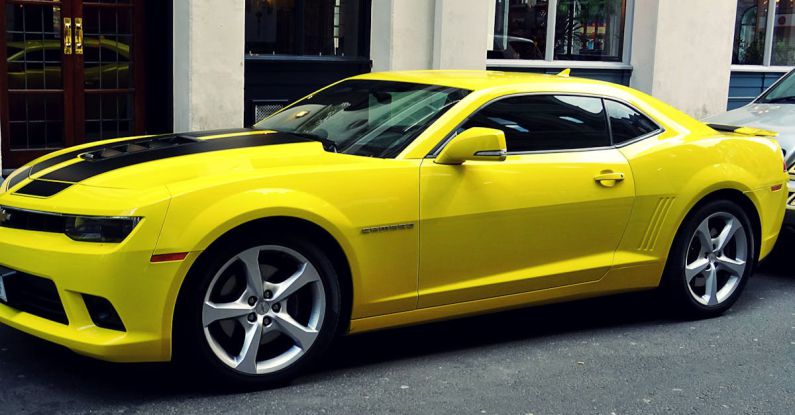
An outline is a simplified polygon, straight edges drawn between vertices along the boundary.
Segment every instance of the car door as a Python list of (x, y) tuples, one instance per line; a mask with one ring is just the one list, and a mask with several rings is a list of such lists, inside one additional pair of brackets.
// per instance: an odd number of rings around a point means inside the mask
[(491, 103), (476, 112), (456, 132), (473, 127), (497, 128), (505, 132), (509, 157), (503, 162), (471, 161), (458, 166), (435, 164), (432, 159), (426, 159), (421, 167), (419, 307), (428, 307), (544, 289), (599, 280), (609, 268), (630, 216), (634, 198), (633, 177), (627, 161), (620, 152), (612, 147), (603, 103), (600, 98), (563, 95), (524, 95), (505, 98)]

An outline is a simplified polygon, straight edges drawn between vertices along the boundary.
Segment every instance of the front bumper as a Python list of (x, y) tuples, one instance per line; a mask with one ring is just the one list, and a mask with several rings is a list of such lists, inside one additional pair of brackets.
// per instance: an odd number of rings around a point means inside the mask
[[(179, 262), (149, 263), (166, 214), (168, 200), (155, 206), (136, 210), (144, 218), (125, 241), (119, 244), (76, 242), (62, 234), (13, 229), (0, 227), (0, 265), (19, 273), (52, 281), (66, 317), (59, 322), (54, 318), (5, 303), (0, 303), (0, 322), (43, 339), (62, 345), (78, 353), (104, 360), (121, 362), (168, 361), (171, 355), (171, 323), (179, 287), (197, 253)], [(123, 322), (123, 329), (102, 328), (95, 323), (86, 304), (85, 295), (100, 297), (109, 301)], [(15, 201), (4, 195), (0, 199), (0, 204), (11, 206)], [(15, 294), (9, 291), (9, 298)]]

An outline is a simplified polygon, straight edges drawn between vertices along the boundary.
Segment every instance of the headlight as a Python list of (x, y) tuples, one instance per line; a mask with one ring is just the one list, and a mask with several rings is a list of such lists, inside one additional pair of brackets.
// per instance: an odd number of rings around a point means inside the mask
[(65, 228), (64, 233), (73, 240), (87, 242), (104, 242), (115, 243), (122, 242), (133, 230), (141, 219), (136, 217), (118, 218), (71, 216), (65, 216)]
[(0, 206), (0, 227), (42, 232), (61, 233), (76, 241), (103, 243), (118, 243), (124, 241), (132, 232), (141, 220), (141, 217), (112, 217), (68, 215), (48, 212), (32, 211), (23, 209)]

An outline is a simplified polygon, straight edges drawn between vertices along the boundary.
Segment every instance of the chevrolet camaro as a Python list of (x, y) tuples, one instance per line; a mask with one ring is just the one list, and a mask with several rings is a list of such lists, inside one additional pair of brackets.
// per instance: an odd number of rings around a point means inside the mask
[(124, 138), (60, 150), (17, 169), (0, 187), (0, 322), (92, 357), (117, 362), (175, 361), (225, 384), (272, 385), (287, 381), (318, 360), (336, 336), (544, 303), (658, 288), (669, 310), (690, 318), (712, 317), (726, 311), (738, 298), (758, 262), (771, 252), (782, 224), (788, 189), (781, 148), (765, 131), (746, 128), (730, 132), (716, 130), (643, 93), (617, 85), (574, 77), (477, 71), (422, 71), (368, 74), (341, 81), (293, 103), (249, 129)]

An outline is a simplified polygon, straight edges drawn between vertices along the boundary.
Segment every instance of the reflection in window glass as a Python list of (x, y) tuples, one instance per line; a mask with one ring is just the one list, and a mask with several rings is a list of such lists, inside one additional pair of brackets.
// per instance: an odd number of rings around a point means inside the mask
[(625, 0), (558, 0), (557, 5), (554, 33), (554, 39), (547, 39), (548, 0), (495, 0), (494, 44), (488, 54), (489, 59), (548, 59), (545, 52), (547, 43), (554, 40), (554, 60), (618, 61), (622, 60), (625, 14)]
[(771, 56), (771, 64), (775, 65), (790, 66), (795, 65), (795, 1), (791, 0), (778, 0), (776, 6), (776, 10), (773, 34), (773, 48)]
[(785, 78), (780, 81), (772, 88), (756, 101), (762, 103), (795, 103), (795, 71), (788, 73)]
[(300, 134), (324, 142), (328, 150), (348, 154), (384, 158), (394, 157), (431, 124), (467, 95), (470, 91), (449, 87), (397, 82), (361, 80), (347, 80), (309, 96), (257, 124), (254, 128)]
[(475, 114), (461, 127), (461, 131), (469, 128), (480, 127), (499, 129), (505, 133), (507, 149), (511, 152), (549, 151), (604, 147), (611, 144), (602, 100), (598, 98), (571, 96), (546, 96), (539, 95), (507, 98), (489, 105)]
[(732, 64), (738, 64), (761, 65), (763, 62), (767, 14), (767, 0), (738, 0), (735, 27), (735, 34)]
[(496, 0), (495, 34), (493, 48), (488, 53), (488, 59), (545, 59), (548, 4), (546, 0)]
[(367, 11), (363, 9), (365, 0), (246, 0), (246, 52), (250, 54), (286, 55), (341, 56), (355, 57), (366, 51), (359, 51), (359, 37), (362, 13)]
[(624, 24), (625, 18), (625, 5), (623, 0), (558, 0), (557, 13), (555, 32), (555, 59), (566, 60), (612, 61), (620, 61), (622, 57)]
[(605, 100), (605, 106), (607, 110), (611, 125), (611, 129), (614, 145), (618, 145), (632, 140), (658, 130), (660, 128), (646, 117), (633, 109), (623, 104), (609, 100)]

